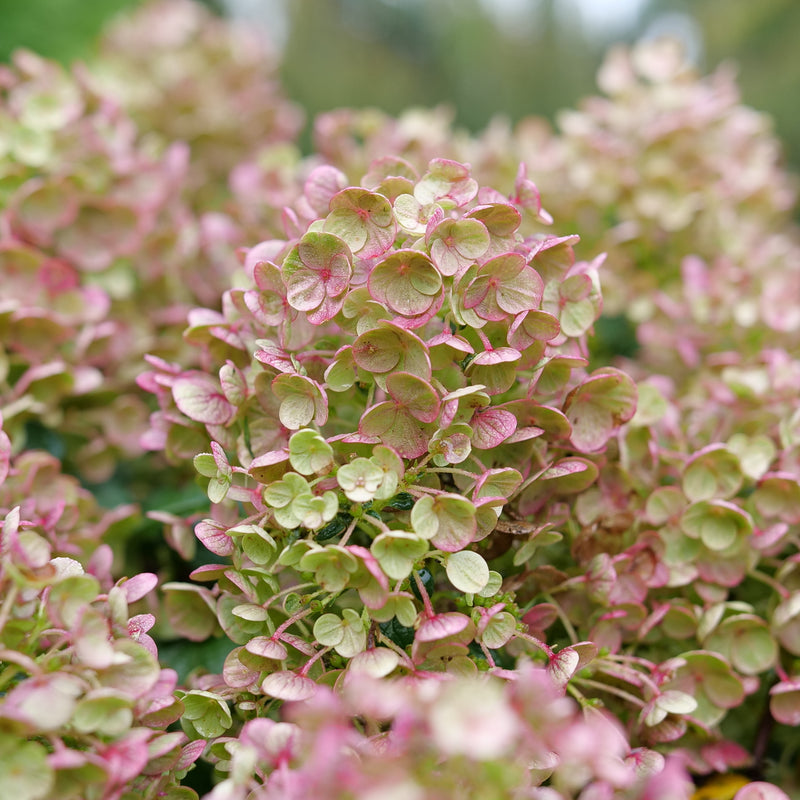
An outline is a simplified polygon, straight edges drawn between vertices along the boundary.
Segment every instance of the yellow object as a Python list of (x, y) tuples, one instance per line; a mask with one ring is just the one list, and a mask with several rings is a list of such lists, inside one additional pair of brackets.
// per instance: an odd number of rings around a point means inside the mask
[(692, 794), (691, 800), (732, 800), (738, 791), (744, 786), (751, 782), (749, 779), (742, 775), (734, 773), (726, 773), (713, 776)]

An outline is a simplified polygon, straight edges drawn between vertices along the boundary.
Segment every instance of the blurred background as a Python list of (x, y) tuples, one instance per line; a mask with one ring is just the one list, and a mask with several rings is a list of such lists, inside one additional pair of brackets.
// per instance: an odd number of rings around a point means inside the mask
[[(393, 113), (413, 105), (449, 104), (458, 123), (476, 132), (498, 113), (513, 121), (532, 114), (549, 117), (595, 91), (595, 72), (609, 45), (667, 33), (681, 38), (699, 68), (706, 73), (724, 60), (736, 64), (745, 103), (771, 114), (791, 165), (797, 170), (800, 163), (800, 4), (795, 0), (509, 0), (205, 0), (219, 14), (245, 19), (262, 30), (281, 60), (281, 75), (288, 95), (306, 109), (308, 116), (330, 108), (374, 106)], [(102, 27), (115, 14), (138, 5), (138, 0), (0, 0), (0, 60), (5, 60), (20, 45), (65, 62), (89, 57)]]

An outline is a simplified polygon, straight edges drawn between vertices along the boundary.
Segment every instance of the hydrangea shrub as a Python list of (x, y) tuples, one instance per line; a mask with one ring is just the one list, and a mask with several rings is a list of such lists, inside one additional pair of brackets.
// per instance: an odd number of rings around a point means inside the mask
[[(0, 75), (0, 225), (3, 424), (0, 434), (0, 782), (18, 798), (280, 799), (485, 796), (550, 800), (672, 800), (710, 796), (783, 800), (798, 793), (790, 765), (800, 713), (798, 541), (800, 430), (793, 191), (763, 117), (741, 106), (730, 73), (698, 78), (666, 44), (612, 52), (599, 77), (605, 94), (564, 115), (555, 134), (531, 119), (512, 129), (497, 121), (476, 137), (453, 131), (447, 112), (332, 111), (315, 120), (315, 154), (301, 160), (292, 142), (300, 120), (272, 78), (273, 64), (243, 35), (186, 2), (149, 6), (108, 35), (100, 60), (68, 72), (25, 52)], [(134, 506), (103, 507), (64, 467), (97, 478), (146, 450), (167, 455), (151, 487), (192, 470), (208, 496), (208, 511), (187, 538), (196, 516), (155, 512), (184, 568), (134, 574), (121, 546), (138, 532)], [(25, 447), (32, 423), (59, 433), (61, 456)], [(637, 346), (609, 355), (608, 319), (623, 319)]]

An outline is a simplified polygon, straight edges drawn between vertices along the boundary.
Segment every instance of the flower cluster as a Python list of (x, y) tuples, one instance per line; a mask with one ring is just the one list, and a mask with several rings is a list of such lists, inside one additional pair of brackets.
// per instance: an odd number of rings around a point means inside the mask
[[(786, 800), (793, 779), (785, 765), (800, 718), (800, 460), (797, 233), (790, 216), (794, 195), (763, 117), (741, 106), (729, 72), (698, 78), (665, 42), (614, 51), (599, 74), (604, 94), (561, 116), (557, 135), (530, 119), (512, 128), (496, 121), (477, 137), (454, 131), (446, 111), (331, 111), (314, 121), (315, 154), (302, 160), (293, 142), (300, 120), (273, 78), (275, 64), (247, 37), (189, 2), (149, 5), (107, 34), (100, 59), (69, 71), (24, 52), (0, 72), (0, 401), (0, 783), (19, 799), (190, 800), (204, 777), (184, 778), (197, 762), (212, 767), (207, 800), (496, 796), (542, 800), (689, 800), (695, 777), (735, 771), (736, 800)], [(199, 515), (152, 511), (184, 565), (140, 572), (122, 555), (139, 529), (133, 505), (104, 509), (67, 469), (98, 480), (145, 450), (167, 456), (151, 483), (182, 481), (191, 466), (211, 505)], [(608, 336), (616, 323), (631, 337), (615, 349)]]
[[(181, 715), (184, 707), (175, 695), (177, 673), (160, 667), (155, 643), (148, 633), (156, 621), (151, 613), (132, 613), (131, 607), (154, 590), (157, 575), (145, 573), (112, 581), (112, 548), (100, 538), (131, 509), (103, 513), (75, 480), (60, 473), (56, 460), (44, 453), (28, 452), (11, 458), (9, 438), (0, 430), (2, 461), (0, 483), (0, 655), (4, 668), (0, 676), (0, 768), (5, 792), (22, 799), (87, 797), (120, 798), (129, 789), (154, 794), (174, 786), (202, 752), (203, 743), (190, 742), (183, 733), (166, 731)], [(24, 497), (23, 504), (9, 507), (7, 502)]]
[[(95, 481), (107, 477), (119, 459), (142, 453), (138, 440), (147, 421), (148, 409), (133, 385), (144, 353), (152, 352), (173, 358), (185, 350), (180, 336), (188, 309), (198, 302), (214, 302), (236, 268), (231, 237), (232, 223), (218, 215), (194, 215), (185, 201), (188, 150), (177, 142), (155, 155), (146, 138), (115, 102), (91, 88), (86, 72), (77, 68), (70, 72), (29, 52), (20, 52), (0, 76), (0, 173), (2, 201), (0, 208), (0, 266), (4, 275), (0, 291), (0, 327), (3, 339), (0, 391), (8, 433), (20, 448), (26, 423), (34, 421), (62, 437), (69, 460)], [(205, 274), (200, 282), (191, 276), (199, 266)]]
[[(782, 168), (780, 145), (771, 134), (768, 117), (742, 105), (731, 71), (722, 67), (709, 77), (699, 78), (675, 42), (665, 40), (612, 50), (597, 77), (604, 96), (589, 98), (579, 110), (564, 112), (559, 118), (560, 133), (544, 148), (536, 127), (522, 124), (515, 136), (516, 156), (529, 165), (557, 218), (573, 220), (591, 232), (591, 246), (603, 251), (613, 249), (618, 267), (603, 288), (614, 312), (627, 308), (637, 323), (651, 316), (662, 292), (672, 297), (681, 291), (683, 262), (689, 255), (726, 272), (726, 288), (719, 287), (718, 307), (705, 312), (729, 317), (746, 329), (758, 319), (772, 328), (798, 328), (798, 320), (778, 319), (787, 307), (779, 291), (772, 290), (775, 273), (784, 274), (788, 243), (784, 234), (796, 198), (792, 184)], [(702, 321), (713, 327), (713, 316)]]
[(100, 41), (99, 54), (90, 64), (93, 80), (101, 86), (103, 93), (116, 98), (141, 128), (160, 138), (163, 147), (177, 140), (188, 144), (192, 152), (189, 180), (193, 202), (202, 204), (203, 211), (218, 205), (227, 196), (226, 185), (230, 171), (257, 153), (279, 152), (284, 143), (294, 143), (304, 121), (301, 110), (287, 100), (275, 76), (277, 63), (268, 46), (266, 31), (260, 37), (255, 30), (219, 19), (204, 6), (190, 0), (152, 0), (109, 27)]
[[(221, 740), (214, 748), (226, 774), (208, 799), (249, 797), (255, 800), (298, 800), (312, 796), (330, 800), (387, 797), (429, 798), (457, 796), (468, 786), (470, 794), (497, 797), (561, 800), (590, 784), (580, 797), (632, 798), (684, 798), (691, 783), (677, 760), (667, 764), (659, 753), (644, 748), (630, 749), (623, 732), (613, 718), (598, 710), (582, 714), (575, 703), (562, 696), (544, 671), (526, 664), (509, 683), (471, 678), (454, 681), (424, 680), (418, 683), (386, 678), (381, 647), (362, 659), (337, 692), (322, 688), (312, 703), (289, 704), (286, 722), (257, 717), (245, 723), (237, 740)], [(546, 778), (548, 787), (537, 788)]]

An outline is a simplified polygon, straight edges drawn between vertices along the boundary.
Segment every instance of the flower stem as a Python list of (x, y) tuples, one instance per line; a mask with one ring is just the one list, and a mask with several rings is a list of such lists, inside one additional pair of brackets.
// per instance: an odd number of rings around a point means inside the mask
[(345, 545), (349, 539), (356, 527), (358, 522), (358, 518), (354, 518), (350, 523), (347, 529), (338, 543), (340, 547)]
[(330, 646), (322, 648), (311, 657), (303, 666), (298, 674), (302, 677), (306, 677), (306, 676), (313, 664), (332, 649)]
[(748, 573), (749, 576), (767, 585), (771, 588), (783, 599), (787, 599), (791, 593), (777, 581), (766, 573), (756, 569), (751, 569)]
[(435, 612), (433, 608), (428, 594), (421, 579), (418, 571), (414, 570), (413, 575), (419, 591), (419, 593), (425, 607), (425, 611), (428, 617), (432, 618), (435, 616)]
[(554, 654), (552, 649), (548, 645), (532, 635), (528, 633), (520, 631), (517, 631), (514, 637), (523, 639), (529, 642), (546, 654), (548, 658), (552, 658)]
[(578, 640), (577, 634), (574, 627), (561, 606), (548, 592), (542, 596), (545, 601), (550, 603), (555, 609), (557, 614), (569, 637), (572, 644), (576, 644)]
[(279, 638), (282, 633), (289, 627), (296, 622), (311, 614), (314, 610), (311, 608), (305, 608), (305, 609), (293, 615), (282, 623), (275, 631), (272, 638)]
[(628, 692), (618, 687), (611, 686), (589, 678), (582, 678), (573, 676), (572, 681), (586, 687), (590, 687), (616, 696), (623, 699), (639, 708), (643, 708), (645, 704), (643, 700)]
[(0, 608), (0, 631), (2, 631), (10, 616), (14, 604), (19, 593), (19, 588), (16, 583), (12, 583), (11, 587), (8, 590)]

